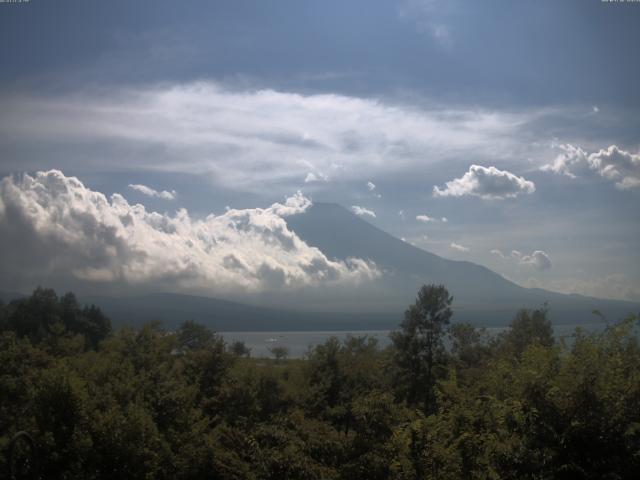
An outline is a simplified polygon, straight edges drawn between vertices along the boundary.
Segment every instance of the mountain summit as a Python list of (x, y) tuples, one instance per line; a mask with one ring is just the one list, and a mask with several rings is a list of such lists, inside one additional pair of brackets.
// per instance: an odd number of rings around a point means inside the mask
[(454, 308), (456, 319), (484, 324), (504, 324), (510, 321), (518, 308), (537, 308), (547, 302), (552, 318), (565, 323), (587, 323), (593, 321), (592, 310), (597, 309), (613, 319), (638, 310), (638, 305), (628, 302), (590, 298), (578, 295), (567, 295), (535, 288), (523, 288), (489, 269), (471, 262), (449, 260), (416, 247), (381, 230), (339, 205), (330, 203), (315, 203), (303, 213), (286, 218), (289, 227), (308, 244), (317, 247), (330, 258), (343, 260), (350, 257), (358, 257), (373, 261), (384, 272), (366, 306), (375, 310), (393, 308), (401, 311), (413, 297), (420, 285), (430, 283), (444, 284), (454, 296)]
[[(585, 324), (598, 322), (591, 313), (596, 309), (612, 321), (640, 310), (640, 305), (629, 302), (591, 298), (578, 295), (567, 295), (540, 289), (521, 287), (487, 268), (470, 262), (449, 260), (411, 245), (381, 230), (337, 204), (316, 203), (302, 213), (286, 217), (287, 225), (306, 243), (319, 249), (327, 256), (335, 260), (343, 260), (353, 257), (373, 261), (382, 273), (378, 279), (350, 287), (320, 286), (300, 288), (293, 291), (222, 299), (172, 293), (160, 293), (123, 297), (80, 295), (81, 302), (97, 304), (117, 324), (131, 324), (159, 320), (172, 329), (188, 318), (203, 323), (218, 331), (331, 330), (367, 330), (396, 328), (421, 285), (431, 283), (444, 284), (453, 296), (454, 321), (486, 326), (503, 326), (509, 323), (519, 308), (538, 308), (547, 303), (553, 323)], [(7, 300), (20, 294), (1, 294)]]

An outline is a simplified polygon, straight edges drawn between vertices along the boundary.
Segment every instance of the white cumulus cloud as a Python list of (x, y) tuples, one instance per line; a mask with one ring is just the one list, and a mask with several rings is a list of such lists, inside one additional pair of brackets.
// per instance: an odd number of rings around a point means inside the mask
[(491, 253), (498, 256), (503, 259), (507, 258), (502, 252), (501, 250), (497, 249), (493, 249), (492, 248)]
[(319, 173), (308, 172), (304, 180), (305, 183), (326, 182), (330, 181), (329, 180), (328, 178), (325, 174)]
[(202, 219), (192, 218), (184, 208), (171, 215), (149, 211), (141, 204), (131, 204), (119, 193), (109, 197), (88, 188), (79, 180), (54, 170), (29, 175), (5, 177), (0, 183), (0, 260), (3, 266), (1, 277), (4, 284), (22, 279), (44, 281), (54, 278), (67, 278), (98, 282), (119, 282), (126, 285), (143, 285), (162, 286), (213, 294), (268, 291), (322, 284), (356, 283), (377, 277), (380, 273), (372, 263), (359, 259), (349, 259), (343, 262), (328, 259), (319, 249), (309, 246), (287, 227), (285, 216), (303, 213), (312, 203), (299, 192), (282, 203), (276, 203), (267, 208), (231, 209), (218, 216), (212, 214)]
[(424, 215), (417, 215), (416, 218), (417, 221), (424, 223), (432, 222), (436, 221), (435, 219), (427, 215), (423, 214)]
[(376, 218), (376, 215), (374, 211), (360, 206), (355, 205), (351, 207), (352, 212), (360, 216), (369, 216), (375, 218)]
[(544, 251), (537, 250), (529, 255), (524, 255), (519, 259), (520, 264), (529, 266), (539, 271), (550, 269), (553, 266), (549, 257)]
[(147, 196), (159, 198), (169, 200), (173, 200), (176, 198), (177, 194), (175, 190), (169, 191), (164, 190), (162, 191), (158, 191), (154, 189), (144, 185), (140, 184), (129, 184), (129, 188), (137, 191)]
[(420, 214), (415, 217), (418, 222), (427, 223), (434, 222), (438, 222), (447, 223), (448, 221), (447, 217), (441, 217), (440, 219), (433, 217), (430, 216), (426, 214)]
[(450, 245), (450, 248), (453, 250), (461, 252), (469, 252), (470, 250), (470, 248), (464, 246), (456, 243), (454, 242), (453, 241)]
[(640, 187), (640, 154), (633, 154), (614, 145), (589, 154), (580, 147), (569, 144), (563, 144), (558, 147), (564, 152), (557, 156), (554, 161), (541, 167), (543, 171), (549, 171), (574, 178), (593, 171), (602, 177), (615, 182), (615, 187), (622, 190)]
[(515, 261), (520, 265), (532, 268), (539, 271), (548, 270), (553, 266), (549, 255), (545, 252), (537, 249), (530, 254), (524, 254), (517, 250), (512, 250), (509, 255), (504, 254), (500, 249), (492, 249), (491, 253), (498, 256), (503, 259)]
[(507, 171), (500, 170), (493, 166), (487, 167), (476, 165), (471, 165), (469, 169), (461, 178), (457, 178), (447, 182), (444, 188), (440, 188), (436, 186), (433, 189), (433, 195), (437, 197), (446, 197), (451, 196), (458, 197), (468, 195), (476, 196), (485, 199), (497, 199), (512, 198), (522, 194), (530, 194), (536, 191), (534, 183)]

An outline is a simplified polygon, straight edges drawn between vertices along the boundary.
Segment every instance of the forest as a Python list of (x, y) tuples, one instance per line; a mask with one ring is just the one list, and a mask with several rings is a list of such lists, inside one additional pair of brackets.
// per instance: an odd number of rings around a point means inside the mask
[(343, 341), (333, 338), (310, 349), (303, 359), (286, 359), (283, 351), (271, 358), (254, 358), (242, 343), (226, 344), (221, 336), (188, 319), (174, 332), (153, 321), (139, 328), (112, 329), (108, 318), (95, 306), (81, 306), (72, 292), (59, 296), (53, 290), (38, 288), (29, 296), (0, 306), (0, 472), (14, 478), (71, 479), (634, 479), (640, 478), (640, 351), (637, 315), (610, 322), (598, 333), (577, 329), (570, 338), (554, 338), (550, 309), (519, 310), (504, 333), (490, 336), (480, 327), (455, 322), (453, 299), (443, 285), (424, 285), (392, 335), (390, 347), (381, 348), (374, 338), (352, 336)]

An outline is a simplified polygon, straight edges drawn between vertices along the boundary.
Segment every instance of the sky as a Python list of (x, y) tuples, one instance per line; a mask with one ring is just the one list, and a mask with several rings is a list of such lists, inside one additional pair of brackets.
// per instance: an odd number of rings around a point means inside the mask
[(311, 202), (337, 202), (392, 235), (444, 257), (482, 264), (521, 285), (609, 298), (640, 300), (640, 121), (639, 2), (573, 1), (442, 1), (438, 0), (362, 1), (148, 1), (34, 0), (0, 4), (0, 239), (3, 287), (29, 285), (54, 274), (76, 282), (154, 283), (160, 289), (179, 283), (181, 290), (201, 293), (292, 288), (298, 285), (365, 282), (382, 274), (366, 259), (332, 260), (300, 239), (286, 226), (286, 216), (304, 211)]

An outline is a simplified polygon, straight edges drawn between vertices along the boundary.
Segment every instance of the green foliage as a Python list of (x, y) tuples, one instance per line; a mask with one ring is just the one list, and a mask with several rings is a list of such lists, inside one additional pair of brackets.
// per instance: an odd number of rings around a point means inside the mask
[[(7, 471), (6, 451), (10, 438), (21, 429), (30, 432), (38, 446), (42, 478), (81, 479), (398, 479), (636, 479), (640, 470), (640, 346), (637, 335), (637, 318), (631, 317), (592, 335), (578, 330), (570, 342), (555, 342), (546, 309), (518, 311), (510, 328), (491, 340), (485, 332), (465, 323), (449, 325), (451, 298), (443, 287), (423, 287), (389, 349), (381, 350), (373, 337), (332, 338), (310, 350), (304, 360), (249, 358), (237, 346), (227, 347), (221, 337), (193, 322), (187, 322), (176, 332), (165, 331), (157, 323), (105, 333), (102, 315), (79, 307), (72, 294), (58, 298), (53, 291), (38, 289), (31, 298), (0, 307), (0, 471)], [(444, 334), (451, 339), (445, 350)]]
[(441, 377), (445, 355), (443, 339), (452, 314), (451, 305), (453, 299), (443, 285), (425, 285), (419, 290), (417, 299), (405, 313), (405, 320), (400, 324), (401, 330), (391, 333), (391, 339), (395, 348), (394, 355), (401, 392), (410, 405), (422, 405), (425, 412), (432, 413), (435, 409), (435, 384), (437, 379)]
[(211, 345), (214, 341), (216, 339), (214, 334), (205, 326), (191, 320), (189, 320), (182, 324), (177, 333), (177, 340), (180, 348), (186, 350), (200, 350), (205, 349)]
[(233, 342), (230, 348), (231, 352), (235, 355), (239, 357), (249, 357), (251, 353), (251, 349), (247, 347), (245, 343), (242, 341), (237, 341)]
[(306, 405), (310, 412), (330, 422), (336, 427), (348, 433), (354, 420), (354, 402), (372, 390), (384, 388), (385, 378), (381, 374), (384, 370), (384, 360), (378, 348), (377, 340), (370, 337), (348, 337), (342, 344), (334, 336), (315, 348), (309, 353), (306, 368), (306, 376), (308, 383)]
[(449, 331), (449, 336), (451, 340), (451, 355), (452, 359), (459, 363), (460, 369), (465, 370), (480, 367), (483, 365), (488, 356), (487, 335), (485, 329), (479, 329), (470, 324), (464, 323), (458, 323), (450, 326)]
[(511, 352), (514, 355), (520, 357), (529, 345), (536, 343), (546, 347), (553, 345), (554, 341), (553, 331), (551, 322), (548, 318), (548, 310), (546, 305), (542, 308), (531, 311), (526, 309), (519, 310), (511, 324), (509, 329), (502, 333), (497, 339), (497, 344)]
[[(107, 337), (111, 329), (110, 320), (94, 305), (81, 307), (73, 293), (68, 293), (59, 298), (53, 290), (38, 287), (31, 296), (24, 299), (14, 300), (2, 309), (0, 328), (4, 331), (13, 331), (18, 337), (28, 337), (33, 343), (48, 342), (55, 351), (61, 338), (66, 336), (68, 338), (74, 335), (80, 335), (84, 343), (83, 347), (96, 348), (101, 340)], [(59, 353), (64, 354), (68, 352), (64, 349)]]
[(286, 359), (289, 355), (289, 350), (287, 347), (283, 346), (276, 346), (269, 349), (270, 353), (273, 355), (277, 362), (279, 362)]

